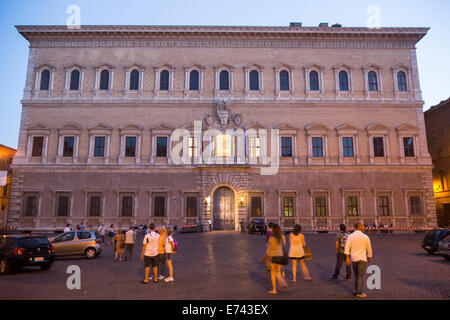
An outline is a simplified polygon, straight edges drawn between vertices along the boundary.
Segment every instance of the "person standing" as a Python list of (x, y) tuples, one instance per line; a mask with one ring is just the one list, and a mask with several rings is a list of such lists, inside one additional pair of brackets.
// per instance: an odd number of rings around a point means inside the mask
[(158, 257), (159, 263), (159, 280), (163, 280), (165, 277), (165, 263), (166, 259), (165, 252), (166, 236), (166, 232), (165, 227), (161, 226), (158, 228), (158, 232), (160, 236), (158, 244), (158, 251), (159, 259)]
[(293, 263), (292, 269), (293, 277), (292, 282), (296, 282), (297, 265), (297, 261), (299, 261), (300, 266), (303, 276), (304, 280), (308, 280), (308, 281), (312, 280), (310, 276), (304, 260), (305, 255), (304, 248), (306, 244), (304, 235), (301, 233), (302, 229), (300, 225), (296, 224), (293, 229), (293, 231), (289, 236), (289, 241), (290, 245), (289, 252), (289, 256)]
[(79, 230), (85, 230), (84, 222), (83, 221), (80, 225)]
[(174, 239), (172, 235), (172, 231), (171, 228), (167, 228), (166, 233), (165, 253), (167, 261), (167, 265), (169, 269), (169, 277), (165, 278), (164, 281), (167, 282), (172, 282), (174, 281), (173, 276), (173, 269), (172, 258), (175, 253), (174, 249), (175, 245)]
[(280, 284), (280, 290), (287, 289), (288, 286), (285, 280), (281, 274), (281, 266), (283, 265), (282, 261), (284, 257), (283, 248), (286, 244), (285, 238), (279, 225), (274, 224), (272, 228), (272, 234), (268, 242), (268, 247), (266, 253), (270, 260), (269, 266), (270, 270), (271, 280), (273, 289), (267, 293), (274, 295), (277, 294), (276, 282), (278, 281)]
[[(141, 259), (144, 260), (145, 274), (144, 280), (140, 283), (147, 284), (149, 280), (150, 267), (151, 264), (153, 271), (153, 282), (158, 282), (157, 273), (158, 275), (158, 245), (160, 236), (155, 230), (155, 224), (151, 223), (149, 227), (150, 232), (145, 235), (143, 242), (143, 246), (141, 254)], [(150, 277), (150, 280), (152, 280), (152, 277)]]
[(245, 222), (243, 218), (240, 223), (241, 235), (245, 235)]
[(112, 223), (108, 229), (108, 245), (109, 245), (113, 243), (114, 235), (115, 237), (115, 231), (114, 226)]
[[(339, 275), (342, 264), (344, 263), (346, 259), (346, 255), (344, 253), (345, 248), (349, 233), (346, 232), (346, 225), (344, 224), (340, 224), (340, 230), (337, 235), (335, 244), (337, 261), (336, 262), (335, 271), (331, 279), (332, 280), (337, 280)], [(346, 280), (350, 281), (351, 277), (351, 266), (347, 265), (346, 266)]]
[(64, 233), (69, 232), (71, 231), (70, 224), (67, 224), (65, 228), (64, 229)]
[(136, 236), (135, 231), (134, 231), (132, 226), (130, 226), (128, 231), (125, 234), (125, 261), (130, 260), (128, 261), (132, 261), (133, 250), (135, 242), (135, 238)]
[(103, 245), (105, 242), (106, 226), (105, 228), (104, 224), (100, 224), (99, 228), (98, 229), (98, 233), (100, 237), (100, 239)]
[(359, 298), (365, 298), (367, 294), (362, 291), (363, 289), (364, 276), (366, 271), (367, 263), (371, 263), (372, 256), (372, 252), (371, 243), (369, 237), (363, 233), (364, 229), (364, 225), (358, 221), (355, 225), (356, 232), (355, 230), (348, 238), (346, 243), (344, 252), (346, 256), (346, 265), (350, 267), (350, 262), (352, 263), (353, 269), (355, 276), (355, 285), (354, 294)]
[(117, 261), (118, 256), (119, 257), (119, 261), (122, 261), (122, 257), (125, 246), (125, 241), (124, 236), (122, 230), (119, 229), (114, 239), (115, 241), (115, 259), (113, 260)]

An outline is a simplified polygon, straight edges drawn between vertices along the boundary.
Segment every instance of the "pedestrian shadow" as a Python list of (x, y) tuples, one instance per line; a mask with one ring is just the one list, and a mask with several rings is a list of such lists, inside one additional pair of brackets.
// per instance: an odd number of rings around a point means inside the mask
[[(437, 259), (435, 260), (429, 260), (429, 261), (440, 264), (445, 265), (446, 265), (450, 266), (450, 262), (449, 262), (442, 257), (440, 257), (442, 259), (438, 260)], [(436, 256), (437, 257), (438, 259), (438, 256)]]

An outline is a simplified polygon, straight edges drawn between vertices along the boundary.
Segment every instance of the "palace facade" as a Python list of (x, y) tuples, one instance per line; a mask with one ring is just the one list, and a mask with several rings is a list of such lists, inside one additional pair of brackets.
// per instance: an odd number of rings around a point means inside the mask
[(427, 145), (415, 45), (427, 32), (428, 28), (351, 28), (338, 25), (328, 26), (316, 27), (134, 26), (86, 26), (70, 29), (65, 26), (17, 26), (18, 32), (30, 42), (30, 48), (17, 154), (13, 162), (13, 176), (8, 224), (24, 229), (60, 229), (68, 223), (96, 227), (101, 223), (122, 227), (153, 222), (174, 225), (212, 221), (215, 230), (236, 229), (240, 220), (261, 217), (287, 227), (299, 222), (306, 230), (319, 226), (335, 226), (342, 223), (392, 224), (396, 226), (433, 226), (437, 223), (432, 184), (432, 164)]

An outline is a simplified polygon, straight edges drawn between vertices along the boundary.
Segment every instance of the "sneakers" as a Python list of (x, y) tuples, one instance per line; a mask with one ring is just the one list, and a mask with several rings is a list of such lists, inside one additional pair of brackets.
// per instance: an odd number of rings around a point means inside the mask
[(166, 282), (173, 282), (174, 281), (173, 277), (168, 277), (163, 280)]
[(158, 278), (159, 280), (163, 280), (165, 277), (162, 275), (161, 274)]

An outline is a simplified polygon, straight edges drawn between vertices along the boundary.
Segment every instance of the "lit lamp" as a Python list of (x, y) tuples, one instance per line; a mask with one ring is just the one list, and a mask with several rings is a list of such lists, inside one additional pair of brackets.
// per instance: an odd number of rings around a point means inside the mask
[(205, 205), (209, 205), (210, 203), (210, 196), (209, 196), (204, 199), (204, 203)]
[(244, 195), (241, 195), (240, 200), (240, 206), (244, 206), (244, 203), (245, 199)]

